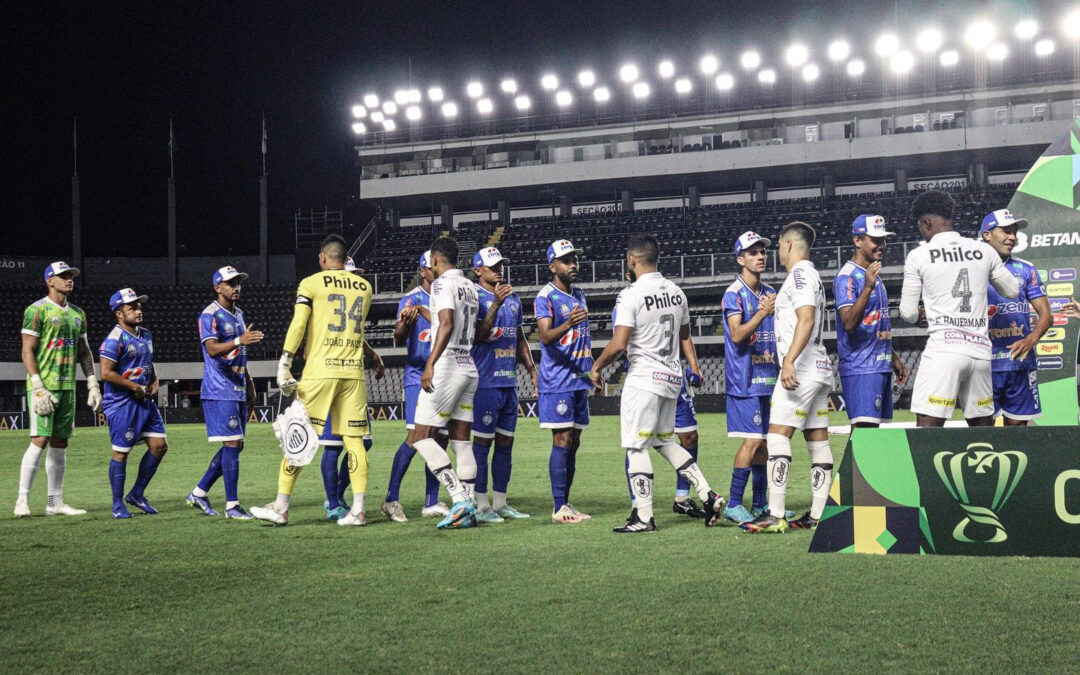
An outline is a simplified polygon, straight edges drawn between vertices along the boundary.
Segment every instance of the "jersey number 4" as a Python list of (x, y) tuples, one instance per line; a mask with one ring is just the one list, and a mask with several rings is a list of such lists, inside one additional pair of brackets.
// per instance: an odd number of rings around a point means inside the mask
[(337, 323), (330, 322), (327, 327), (330, 332), (344, 332), (348, 325), (350, 318), (354, 323), (354, 332), (361, 335), (363, 326), (363, 296), (358, 296), (346, 313), (347, 299), (343, 294), (336, 293), (327, 295), (328, 301), (336, 305), (333, 309), (333, 313), (338, 319)]
[(955, 298), (961, 299), (960, 312), (971, 312), (971, 302), (972, 292), (970, 287), (969, 270), (963, 267), (959, 272), (952, 288), (951, 295)]

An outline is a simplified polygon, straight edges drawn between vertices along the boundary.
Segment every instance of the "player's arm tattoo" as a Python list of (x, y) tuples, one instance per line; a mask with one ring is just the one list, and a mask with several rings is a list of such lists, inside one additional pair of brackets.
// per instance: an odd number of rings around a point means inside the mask
[(483, 318), (477, 322), (474, 340), (475, 344), (486, 342), (492, 333), (494, 326), (500, 307), (496, 302), (492, 302)]
[(79, 340), (77, 350), (77, 357), (83, 372), (85, 376), (90, 377), (95, 376), (93, 355), (90, 349), (87, 336), (83, 335)]

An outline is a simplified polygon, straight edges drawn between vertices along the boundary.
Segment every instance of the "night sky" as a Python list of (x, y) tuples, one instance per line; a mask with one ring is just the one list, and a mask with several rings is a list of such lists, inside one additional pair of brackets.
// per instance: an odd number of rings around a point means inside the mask
[(567, 77), (586, 66), (608, 74), (629, 58), (650, 72), (664, 55), (686, 67), (711, 50), (730, 65), (744, 48), (778, 49), (796, 37), (821, 50), (834, 37), (870, 41), (888, 27), (908, 34), (935, 20), (944, 29), (965, 24), (979, 7), (997, 16), (1031, 13), (1045, 22), (1058, 18), (1067, 2), (781, 2), (551, 1), (435, 2), (8, 2), (0, 12), (0, 49), (5, 77), (0, 114), (0, 255), (70, 254), (72, 123), (77, 116), (85, 255), (165, 255), (168, 118), (175, 124), (180, 253), (257, 253), (261, 120), (265, 113), (269, 136), (271, 251), (290, 252), (292, 213), (298, 208), (346, 208), (355, 190), (349, 107), (372, 89), (385, 96), (410, 83), (422, 90), (439, 83), (458, 100), (467, 79), (482, 77), (491, 88), (504, 74), (531, 81), (549, 67)]

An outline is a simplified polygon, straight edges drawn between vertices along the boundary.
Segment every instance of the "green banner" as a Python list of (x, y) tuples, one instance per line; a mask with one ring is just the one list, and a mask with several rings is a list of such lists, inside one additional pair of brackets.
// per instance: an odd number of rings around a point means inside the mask
[(810, 552), (903, 553), (972, 555), (1080, 556), (1080, 455), (1076, 430), (1059, 427), (966, 428), (962, 429), (856, 429), (851, 436), (826, 507), (810, 547)]

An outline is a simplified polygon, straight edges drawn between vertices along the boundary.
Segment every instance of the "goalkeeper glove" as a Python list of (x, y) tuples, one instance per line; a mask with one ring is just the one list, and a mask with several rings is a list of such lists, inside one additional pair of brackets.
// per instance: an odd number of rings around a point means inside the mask
[(88, 375), (87, 382), (89, 394), (88, 395), (87, 404), (95, 413), (100, 412), (102, 404), (102, 397), (101, 390), (95, 375)]
[(291, 372), (291, 368), (293, 359), (291, 355), (287, 353), (283, 353), (279, 362), (277, 376), (277, 383), (282, 393), (286, 396), (292, 396), (295, 392), (297, 388), (297, 382)]
[(55, 406), (59, 401), (52, 393), (45, 389), (41, 376), (36, 374), (31, 376), (32, 393), (31, 400), (31, 407), (34, 413), (41, 417), (46, 417), (52, 414), (55, 410)]

